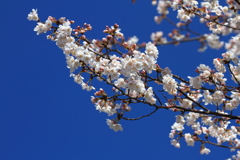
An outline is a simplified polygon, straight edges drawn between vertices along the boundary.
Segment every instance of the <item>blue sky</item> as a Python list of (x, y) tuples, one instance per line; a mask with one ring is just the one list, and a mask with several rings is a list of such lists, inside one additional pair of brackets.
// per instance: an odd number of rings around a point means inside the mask
[[(69, 71), (66, 67), (65, 58), (60, 49), (44, 35), (37, 36), (33, 29), (37, 23), (27, 21), (27, 15), (33, 8), (38, 9), (40, 19), (45, 21), (49, 15), (59, 18), (64, 16), (71, 20), (75, 20), (75, 25), (81, 25), (86, 22), (92, 24), (93, 30), (86, 36), (90, 38), (101, 39), (105, 34), (101, 31), (108, 25), (119, 24), (125, 37), (137, 36), (141, 42), (150, 40), (150, 33), (161, 30), (171, 31), (171, 27), (166, 23), (159, 25), (155, 24), (153, 17), (157, 14), (156, 7), (152, 6), (150, 1), (143, 1), (139, 0), (133, 5), (130, 0), (107, 0), (103, 1), (95, 0), (88, 1), (84, 0), (60, 0), (56, 1), (46, 0), (10, 0), (1, 2), (1, 39), (0, 88), (1, 92), (0, 97), (0, 160), (66, 160), (93, 159), (118, 160), (122, 159), (155, 160), (186, 159), (184, 160), (223, 159), (229, 158), (232, 153), (226, 149), (208, 146), (211, 150), (211, 155), (199, 155), (199, 143), (194, 147), (187, 147), (183, 140), (181, 149), (177, 149), (170, 145), (169, 132), (175, 120), (175, 114), (165, 110), (161, 110), (152, 116), (138, 121), (120, 121), (125, 131), (116, 133), (107, 126), (105, 121), (108, 116), (95, 110), (94, 106), (90, 101), (90, 97), (94, 92), (86, 92), (69, 77)], [(160, 54), (158, 61), (161, 67), (170, 67), (174, 73), (187, 78), (188, 75), (196, 76), (195, 69), (201, 62), (212, 66), (212, 59), (220, 56), (224, 50), (216, 51), (209, 49), (203, 53), (197, 53), (198, 43), (187, 43), (176, 47), (172, 45), (159, 47)], [(138, 117), (150, 109), (141, 105), (132, 110)], [(175, 17), (175, 13), (171, 13), (170, 17)], [(197, 31), (201, 32), (201, 28), (197, 27)]]

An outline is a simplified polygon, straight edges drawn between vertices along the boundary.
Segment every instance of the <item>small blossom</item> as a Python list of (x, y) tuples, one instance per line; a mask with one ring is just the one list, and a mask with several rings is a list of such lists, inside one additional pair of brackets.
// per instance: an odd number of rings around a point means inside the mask
[(192, 77), (188, 76), (188, 77), (190, 80), (190, 86), (192, 86), (197, 89), (200, 89), (202, 86), (202, 81), (200, 77), (199, 76), (195, 77)]
[(225, 99), (224, 100), (225, 97), (222, 91), (215, 91), (213, 95), (211, 96), (213, 97), (212, 102), (217, 106), (221, 104)]
[(190, 18), (190, 16), (186, 14), (184, 10), (182, 8), (178, 10), (178, 12), (177, 19), (178, 17), (181, 21), (185, 21), (185, 22), (189, 20)]
[(200, 150), (200, 154), (204, 154), (208, 155), (211, 151), (207, 148), (204, 148)]
[(69, 76), (74, 78), (74, 82), (79, 83), (77, 84), (82, 84), (83, 83), (83, 79), (85, 79), (79, 74), (69, 74), (71, 75)]
[(159, 53), (157, 48), (153, 43), (149, 42), (146, 44), (146, 50), (145, 51), (146, 55), (148, 55), (156, 59), (157, 57), (158, 59), (158, 55)]
[(220, 49), (224, 44), (224, 42), (223, 41), (219, 41), (220, 37), (218, 35), (214, 34), (206, 34), (204, 35), (206, 38), (206, 40), (209, 46), (214, 49)]
[(190, 133), (186, 133), (184, 136), (185, 140), (186, 141), (188, 146), (194, 146), (194, 144), (195, 142)]
[(163, 83), (163, 86), (164, 90), (168, 92), (168, 93), (172, 95), (176, 95), (177, 93), (177, 86), (178, 88), (177, 83), (175, 80), (176, 79), (173, 79), (171, 75), (167, 74), (168, 75), (163, 76), (163, 81), (162, 79)]
[(216, 70), (217, 68), (217, 71), (225, 73), (223, 72), (226, 72), (226, 69), (224, 65), (221, 61), (220, 59), (216, 58), (213, 60), (213, 65), (214, 63)]
[(184, 127), (183, 124), (175, 122), (172, 126), (171, 128), (174, 130), (181, 131), (185, 128)]
[(172, 141), (171, 139), (171, 145), (175, 146), (176, 148), (180, 148), (180, 144), (177, 140), (173, 139)]
[(36, 9), (32, 9), (32, 12), (29, 13), (27, 19), (30, 21), (38, 21), (39, 19), (37, 11), (37, 9), (35, 10)]
[(156, 100), (153, 96), (153, 92), (152, 87), (149, 87), (145, 93), (144, 92), (144, 96), (145, 100), (151, 104), (155, 104), (156, 102)]
[(138, 44), (136, 43), (140, 40), (135, 36), (132, 37), (126, 42), (131, 46), (135, 44)]
[(168, 74), (169, 75), (173, 74), (172, 73), (172, 71), (167, 67), (163, 69), (161, 73), (162, 73), (163, 76)]
[(113, 120), (107, 119), (106, 124), (107, 122), (107, 124), (110, 128), (111, 129), (112, 129), (116, 132), (120, 130), (121, 131), (123, 131), (123, 129), (121, 125), (122, 124), (118, 124)]

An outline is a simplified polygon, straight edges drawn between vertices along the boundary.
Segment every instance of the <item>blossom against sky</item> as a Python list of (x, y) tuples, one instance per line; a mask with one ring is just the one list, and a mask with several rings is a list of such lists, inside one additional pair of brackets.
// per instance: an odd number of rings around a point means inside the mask
[[(87, 35), (92, 38), (101, 39), (104, 35), (103, 31), (106, 25), (110, 26), (118, 22), (122, 31), (126, 37), (137, 36), (141, 42), (150, 40), (151, 33), (161, 30), (170, 31), (167, 22), (157, 26), (153, 18), (157, 12), (150, 2), (138, 0), (134, 5), (129, 1), (114, 0), (114, 2), (109, 0), (103, 1), (64, 0), (54, 1), (39, 0), (25, 1), (10, 0), (2, 2), (1, 15), (4, 23), (1, 27), (2, 43), (1, 66), (1, 83), (0, 124), (1, 128), (0, 137), (0, 159), (7, 160), (25, 160), (56, 159), (60, 160), (71, 159), (144, 159), (175, 159), (181, 157), (188, 159), (225, 159), (233, 155), (226, 149), (212, 147), (210, 156), (200, 155), (200, 146), (189, 147), (183, 142), (180, 149), (171, 145), (169, 134), (172, 125), (175, 121), (175, 114), (162, 110), (153, 116), (137, 121), (121, 121), (124, 126), (123, 132), (115, 132), (106, 125), (106, 119), (110, 118), (105, 114), (100, 114), (95, 108), (90, 99), (93, 92), (86, 92), (69, 77), (69, 72), (62, 51), (52, 42), (43, 35), (37, 36), (34, 31), (35, 23), (27, 21), (27, 15), (33, 8), (38, 10), (40, 19), (45, 21), (49, 15), (57, 18), (64, 17), (75, 21), (75, 25), (82, 25), (86, 22), (92, 24), (93, 30)], [(176, 74), (184, 76), (194, 76), (196, 67), (201, 63), (212, 65), (212, 59), (220, 55), (223, 51), (208, 50), (203, 53), (197, 52), (198, 44), (186, 44), (177, 47), (173, 46), (159, 47), (158, 61), (161, 66), (170, 68)], [(152, 110), (146, 106), (139, 106), (138, 111), (135, 116), (140, 116)], [(177, 13), (172, 12), (170, 16), (175, 17)], [(100, 88), (101, 84), (95, 86)]]

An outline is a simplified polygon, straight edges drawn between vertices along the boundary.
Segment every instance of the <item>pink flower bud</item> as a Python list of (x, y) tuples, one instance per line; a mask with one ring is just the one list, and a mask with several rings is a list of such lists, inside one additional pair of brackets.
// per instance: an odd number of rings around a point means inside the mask
[(114, 26), (115, 29), (119, 28), (119, 25), (115, 23)]

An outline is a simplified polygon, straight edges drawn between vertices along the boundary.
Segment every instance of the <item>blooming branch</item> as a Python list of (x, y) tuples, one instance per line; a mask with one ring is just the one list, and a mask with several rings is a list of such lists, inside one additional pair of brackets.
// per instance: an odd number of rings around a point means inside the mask
[[(239, 129), (240, 117), (236, 111), (240, 103), (240, 36), (239, 31), (240, 17), (238, 13), (239, 1), (235, 0), (228, 0), (225, 6), (220, 5), (217, 0), (200, 2), (193, 0), (153, 0), (152, 4), (157, 6), (157, 10), (159, 15), (155, 17), (155, 21), (159, 23), (164, 20), (168, 21), (175, 28), (165, 37), (162, 31), (153, 32), (151, 35), (151, 41), (138, 44), (138, 38), (134, 36), (127, 40), (121, 30), (119, 25), (115, 24), (109, 28), (107, 25), (103, 32), (107, 35), (99, 39), (91, 39), (84, 34), (92, 30), (92, 26), (86, 23), (73, 29), (71, 26), (74, 22), (63, 17), (59, 19), (49, 16), (45, 22), (41, 22), (35, 9), (28, 15), (28, 20), (37, 21), (37, 25), (34, 29), (38, 35), (43, 33), (52, 32), (46, 37), (55, 42), (58, 47), (62, 50), (66, 58), (66, 62), (70, 72), (70, 77), (85, 90), (90, 91), (95, 90), (94, 84), (97, 80), (106, 86), (110, 86), (112, 90), (107, 92), (103, 87), (94, 93), (91, 100), (97, 110), (115, 118), (105, 120), (108, 126), (115, 131), (124, 131), (119, 121), (124, 120), (137, 120), (149, 117), (161, 109), (166, 109), (177, 113), (176, 120), (171, 127), (172, 129), (169, 135), (171, 142), (175, 147), (180, 148), (180, 141), (183, 137), (188, 146), (194, 146), (198, 141), (200, 144), (200, 154), (210, 154), (210, 149), (206, 148), (205, 144), (209, 144), (234, 150), (240, 149)], [(226, 51), (221, 57), (217, 57), (213, 59), (214, 70), (205, 64), (201, 64), (194, 70), (198, 75), (194, 77), (188, 76), (189, 81), (180, 76), (175, 74), (167, 67), (163, 68), (158, 64), (157, 60), (160, 56), (157, 46), (162, 45), (174, 45), (193, 41), (198, 41), (200, 45), (199, 51), (207, 50), (207, 46), (214, 49), (219, 49), (225, 45)], [(152, 111), (138, 117), (128, 118), (128, 112), (133, 112), (131, 108), (136, 104), (144, 104), (148, 108), (153, 107)], [(192, 19), (197, 17), (204, 27), (208, 27), (210, 33), (202, 34), (190, 29)], [(168, 16), (170, 8), (177, 12), (176, 18), (180, 20), (175, 24)], [(234, 35), (227, 41), (222, 41), (221, 37), (225, 36), (227, 39), (227, 35)], [(240, 158), (240, 151), (232, 159)], [(226, 77), (231, 77), (232, 83), (228, 82)], [(186, 131), (185, 128), (189, 128), (192, 132)]]

